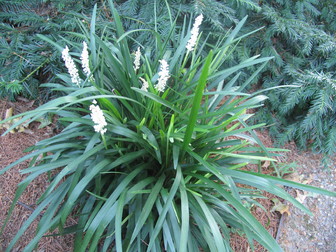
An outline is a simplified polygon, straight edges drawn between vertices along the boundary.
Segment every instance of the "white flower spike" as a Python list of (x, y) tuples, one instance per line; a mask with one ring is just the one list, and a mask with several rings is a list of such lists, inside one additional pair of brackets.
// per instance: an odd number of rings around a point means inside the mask
[(103, 112), (100, 108), (99, 105), (94, 105), (98, 103), (97, 102), (96, 100), (93, 100), (92, 103), (89, 108), (91, 112), (91, 118), (94, 123), (95, 123), (94, 128), (95, 131), (99, 133), (103, 134), (108, 130), (105, 128), (107, 125)]
[(83, 41), (83, 51), (82, 49), (81, 59), (83, 71), (89, 79), (90, 81), (94, 81), (93, 75), (92, 77), (91, 75), (91, 71), (89, 65), (89, 58), (88, 47), (85, 41)]
[(166, 84), (170, 76), (169, 73), (169, 66), (166, 60), (160, 60), (159, 62), (161, 63), (160, 70), (161, 71), (157, 74), (159, 75), (158, 84), (155, 85), (155, 88), (160, 92), (164, 92), (165, 88), (166, 88)]
[(78, 71), (74, 62), (69, 53), (69, 48), (66, 46), (62, 52), (62, 57), (65, 63), (65, 67), (66, 66), (71, 77), (72, 83), (76, 84), (79, 88), (80, 84), (80, 78), (78, 72)]
[(140, 60), (141, 54), (140, 47), (138, 47), (136, 52), (135, 53), (134, 65), (134, 69), (135, 71), (140, 68)]
[(199, 27), (201, 24), (203, 20), (203, 15), (201, 14), (196, 18), (191, 31), (191, 36), (186, 46), (187, 51), (189, 52), (193, 51), (196, 44), (199, 33)]
[(140, 80), (144, 83), (143, 84), (141, 88), (141, 90), (148, 91), (149, 86), (148, 82), (144, 79), (140, 77), (139, 76)]

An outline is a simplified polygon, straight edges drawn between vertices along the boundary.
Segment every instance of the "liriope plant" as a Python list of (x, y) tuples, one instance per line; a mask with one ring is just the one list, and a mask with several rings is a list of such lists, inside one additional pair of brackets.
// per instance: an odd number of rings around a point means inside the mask
[[(39, 199), (35, 210), (13, 239), (6, 251), (11, 251), (32, 221), (41, 215), (34, 239), (26, 247), (23, 251), (32, 251), (45, 234), (58, 228), (60, 234), (75, 232), (74, 251), (200, 251), (230, 251), (230, 234), (232, 229), (244, 232), (253, 247), (253, 240), (258, 242), (270, 251), (281, 251), (280, 247), (269, 233), (251, 214), (245, 203), (256, 204), (257, 192), (266, 191), (287, 200), (309, 214), (306, 208), (284, 191), (283, 185), (333, 196), (335, 193), (243, 169), (248, 163), (275, 162), (275, 149), (265, 148), (253, 131), (262, 125), (249, 125), (248, 109), (259, 107), (266, 97), (259, 93), (247, 94), (242, 91), (271, 58), (252, 57), (230, 68), (220, 69), (241, 37), (236, 37), (247, 18), (242, 20), (228, 36), (219, 40), (215, 45), (200, 44), (202, 15), (195, 18), (195, 24), (187, 23), (177, 30), (174, 20), (170, 19), (171, 30), (167, 40), (163, 40), (153, 31), (157, 39), (153, 48), (146, 48), (139, 44), (135, 52), (129, 49), (128, 33), (124, 32), (120, 18), (111, 0), (109, 2), (114, 22), (101, 36), (95, 34), (95, 7), (91, 24), (91, 30), (86, 32), (87, 36), (79, 34), (84, 40), (83, 44), (60, 45), (40, 35), (60, 50), (69, 73), (59, 75), (60, 83), (45, 84), (56, 91), (62, 91), (64, 95), (45, 104), (34, 110), (21, 114), (22, 118), (11, 127), (32, 121), (47, 114), (56, 115), (63, 130), (56, 135), (41, 141), (31, 148), (32, 152), (3, 169), (1, 174), (21, 162), (31, 159), (29, 167), (21, 171), (26, 177), (19, 185), (10, 212), (27, 186), (37, 177), (44, 173), (53, 174), (49, 185)], [(236, 86), (240, 69), (259, 64), (259, 68), (242, 86)], [(78, 219), (76, 225), (66, 228), (66, 222), (70, 214)], [(210, 53), (204, 53), (206, 46)]]

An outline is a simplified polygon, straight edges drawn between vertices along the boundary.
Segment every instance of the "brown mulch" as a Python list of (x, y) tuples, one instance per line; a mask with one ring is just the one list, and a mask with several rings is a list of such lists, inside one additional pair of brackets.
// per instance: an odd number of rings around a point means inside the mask
[[(252, 206), (251, 211), (254, 216), (264, 227), (271, 235), (273, 238), (277, 238), (278, 234), (281, 215), (279, 212), (271, 211), (274, 205), (273, 201), (270, 200), (277, 197), (272, 194), (267, 192), (263, 192), (262, 196), (266, 197), (265, 199), (261, 198), (255, 200), (264, 207), (263, 209), (258, 206)], [(237, 252), (253, 251), (259, 252), (263, 252), (268, 251), (262, 246), (258, 242), (254, 242), (254, 250), (250, 246), (246, 238), (241, 236), (237, 234), (233, 234), (230, 241), (232, 249)], [(267, 147), (273, 147), (273, 143), (268, 133), (264, 132), (255, 131), (258, 137), (263, 143)], [(261, 168), (263, 174), (267, 174), (274, 175), (274, 169), (267, 163), (263, 163)], [(257, 172), (259, 166), (250, 164), (244, 168), (245, 170)]]
[[(254, 206), (251, 210), (256, 219), (260, 222), (273, 237), (276, 238), (280, 220), (281, 215), (276, 212), (270, 212), (273, 206), (273, 202), (268, 199), (258, 199), (257, 201), (268, 211), (266, 212), (258, 206)], [(248, 242), (246, 238), (241, 236), (237, 234), (233, 234), (231, 237), (230, 242), (232, 249), (237, 252), (241, 252), (252, 251)], [(259, 252), (266, 252), (267, 250), (258, 243), (254, 242), (254, 251)], [(272, 194), (266, 192), (262, 194), (268, 198), (275, 198)]]
[[(3, 251), (9, 244), (19, 229), (28, 218), (36, 206), (35, 203), (42, 194), (44, 190), (49, 184), (48, 177), (44, 174), (35, 179), (27, 188), (25, 192), (20, 198), (6, 226), (2, 235), (0, 235), (0, 251)], [(52, 135), (53, 131), (52, 127), (46, 127), (42, 129), (38, 129), (38, 123), (31, 123), (25, 132), (10, 134), (4, 136), (0, 136), (0, 169), (2, 169), (24, 155), (23, 151), (28, 147), (33, 145), (39, 141)], [(6, 218), (16, 191), (17, 185), (24, 179), (25, 175), (21, 175), (20, 171), (28, 166), (29, 159), (11, 169), (0, 176), (0, 226), (1, 228)], [(39, 244), (38, 251), (51, 252), (68, 251), (72, 251), (72, 235), (62, 236), (54, 236), (44, 237)], [(5, 111), (11, 107), (14, 107), (14, 114), (20, 113), (33, 108), (31, 103), (27, 105), (27, 101), (24, 101), (12, 103), (7, 101), (0, 101), (0, 116), (4, 119)], [(13, 251), (22, 251), (25, 246), (33, 239), (38, 222), (36, 219), (17, 243)], [(0, 134), (4, 133), (5, 129), (1, 129)]]

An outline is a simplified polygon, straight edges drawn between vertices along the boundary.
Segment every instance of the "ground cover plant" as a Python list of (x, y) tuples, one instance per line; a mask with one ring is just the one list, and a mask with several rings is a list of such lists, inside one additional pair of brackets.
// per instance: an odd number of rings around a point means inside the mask
[[(44, 36), (39, 37), (55, 46), (61, 53), (69, 74), (58, 74), (59, 82), (44, 85), (64, 94), (34, 110), (14, 117), (23, 117), (6, 132), (23, 123), (27, 123), (48, 114), (56, 116), (63, 129), (59, 134), (38, 143), (30, 149), (31, 153), (3, 169), (0, 174), (23, 161), (31, 159), (30, 166), (21, 172), (28, 175), (20, 184), (10, 212), (29, 183), (44, 172), (50, 175), (50, 184), (41, 197), (35, 210), (14, 238), (6, 251), (10, 251), (33, 220), (42, 214), (35, 237), (24, 251), (32, 251), (46, 232), (57, 228), (60, 233), (76, 232), (74, 251), (199, 251), (231, 251), (229, 239), (232, 230), (239, 230), (245, 234), (252, 246), (255, 240), (271, 251), (282, 251), (273, 238), (249, 211), (248, 205), (257, 203), (255, 199), (260, 196), (260, 191), (266, 191), (287, 200), (307, 213), (310, 211), (284, 191), (283, 185), (333, 196), (335, 193), (243, 169), (248, 163), (273, 162), (278, 150), (265, 148), (252, 131), (264, 124), (250, 124), (251, 115), (247, 111), (252, 108), (258, 108), (267, 97), (260, 92), (248, 94), (242, 91), (268, 62), (271, 58), (254, 56), (228, 68), (221, 68), (241, 39), (249, 34), (238, 35), (247, 18), (242, 19), (227, 36), (219, 38), (216, 44), (207, 44), (206, 39), (200, 42), (203, 15), (196, 16), (177, 27), (173, 18), (169, 19), (169, 35), (164, 39), (153, 29), (155, 40), (153, 47), (147, 47), (128, 37), (132, 31), (125, 32), (113, 2), (108, 1), (114, 22), (105, 28), (105, 32), (99, 35), (95, 34), (96, 6), (93, 12), (90, 29), (79, 35), (83, 42), (79, 43), (64, 40), (57, 43)], [(242, 85), (236, 85), (242, 69), (257, 65), (257, 69)], [(65, 225), (70, 213), (77, 217), (77, 225), (69, 227)], [(204, 54), (204, 47), (209, 47), (209, 53)], [(137, 50), (132, 50), (131, 43), (135, 43)]]

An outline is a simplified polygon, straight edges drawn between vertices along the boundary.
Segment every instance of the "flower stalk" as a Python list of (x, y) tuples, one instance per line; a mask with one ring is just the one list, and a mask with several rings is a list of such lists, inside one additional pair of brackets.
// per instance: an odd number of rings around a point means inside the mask
[(167, 82), (170, 76), (169, 73), (169, 66), (166, 60), (165, 61), (164, 59), (159, 61), (161, 64), (160, 68), (160, 72), (157, 74), (159, 75), (158, 84), (155, 85), (155, 88), (160, 92), (164, 92), (164, 91), (166, 87)]
[(148, 82), (144, 79), (140, 77), (139, 78), (142, 82), (143, 83), (141, 89), (141, 90), (148, 91), (149, 86)]
[(136, 52), (135, 53), (134, 66), (134, 70), (137, 71), (140, 67), (140, 60), (141, 54), (140, 47), (138, 47)]
[(188, 53), (194, 50), (194, 48), (196, 44), (199, 33), (199, 27), (201, 24), (203, 20), (203, 15), (201, 14), (196, 18), (191, 31), (191, 36), (186, 46), (186, 47)]
[(80, 86), (80, 80), (81, 82), (78, 72), (78, 70), (74, 62), (69, 53), (69, 48), (66, 46), (62, 52), (62, 57), (65, 63), (65, 65), (68, 70), (69, 74), (70, 74), (72, 83), (76, 84), (79, 88)]
[(94, 79), (92, 75), (91, 76), (91, 72), (89, 64), (89, 58), (88, 47), (85, 41), (83, 41), (83, 48), (81, 56), (82, 67), (83, 71), (92, 83), (94, 80)]
[(98, 101), (94, 100), (93, 101), (89, 108), (91, 112), (91, 118), (94, 123), (95, 123), (94, 128), (94, 130), (102, 135), (107, 131), (106, 127), (107, 125), (103, 112), (97, 104), (97, 102)]

